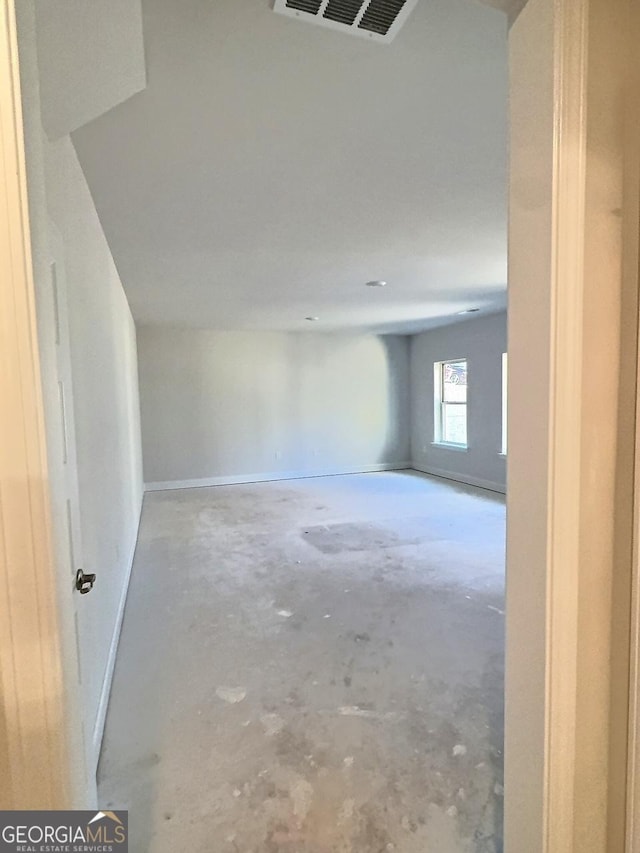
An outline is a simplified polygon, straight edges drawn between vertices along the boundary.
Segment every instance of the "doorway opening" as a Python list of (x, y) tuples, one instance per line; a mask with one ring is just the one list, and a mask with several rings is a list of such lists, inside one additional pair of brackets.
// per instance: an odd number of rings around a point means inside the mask
[[(166, 166), (166, 155), (180, 151), (192, 179), (200, 166), (210, 166), (213, 151), (199, 147), (203, 133), (189, 138), (190, 117), (210, 115), (189, 110), (179, 74), (186, 74), (193, 59), (200, 73), (209, 54), (228, 64), (232, 41), (220, 43), (218, 52), (211, 51), (209, 19), (197, 16), (187, 19), (198, 24), (187, 39), (176, 38), (176, 47), (183, 60), (178, 68), (167, 74), (152, 33), (168, 23), (156, 6), (141, 10), (134, 3), (124, 13), (131, 16), (124, 25), (111, 14), (101, 18), (101, 26), (82, 26), (81, 50), (74, 57), (58, 49), (62, 39), (73, 33), (74, 19), (65, 18), (62, 8), (49, 15), (53, 4), (21, 3), (21, 80), (28, 155), (30, 218), (60, 608), (49, 607), (62, 639), (59, 668), (65, 689), (49, 695), (76, 714), (48, 715), (50, 719), (68, 720), (69, 743), (77, 747), (82, 734), (90, 777), (98, 754), (86, 749), (87, 735), (101, 733), (100, 713), (87, 720), (77, 690), (78, 644), (69, 644), (69, 529), (57, 522), (64, 506), (64, 466), (69, 464), (68, 395), (60, 393), (50, 272), (55, 230), (60, 234), (62, 252), (55, 254), (56, 268), (64, 265), (67, 286), (83, 571), (98, 581), (85, 599), (99, 603), (103, 620), (87, 620), (93, 634), (85, 646), (98, 652), (93, 671), (101, 688), (97, 708), (107, 708), (143, 492), (147, 490), (147, 508), (158, 511), (164, 526), (184, 524), (189, 553), (179, 548), (159, 575), (170, 588), (182, 562), (200, 566), (207, 558), (197, 550), (222, 527), (237, 546), (228, 559), (242, 558), (243, 548), (249, 564), (263, 543), (270, 513), (275, 524), (288, 496), (276, 493), (290, 487), (293, 492), (342, 478), (354, 491), (363, 478), (402, 504), (398, 487), (426, 489), (434, 484), (454, 490), (439, 494), (431, 516), (436, 528), (440, 503), (449, 507), (448, 521), (462, 510), (453, 506), (453, 494), (470, 497), (470, 489), (505, 487), (495, 465), (504, 465), (502, 355), (508, 348), (500, 341), (487, 370), (479, 369), (480, 351), (472, 353), (474, 336), (486, 338), (477, 324), (506, 322), (488, 288), (482, 312), (485, 315), (465, 322), (439, 321), (476, 310), (462, 305), (445, 305), (445, 312), (423, 327), (426, 308), (410, 298), (411, 310), (401, 307), (402, 299), (370, 302), (341, 301), (329, 283), (344, 289), (331, 256), (326, 254), (337, 218), (323, 218), (322, 249), (326, 290), (314, 276), (305, 277), (305, 267), (315, 255), (308, 244), (304, 201), (286, 193), (297, 185), (263, 166), (257, 171), (241, 169), (242, 175), (252, 180), (251, 208), (230, 191), (237, 149), (247, 154), (250, 141), (243, 129), (247, 114), (257, 116), (263, 150), (269, 151), (271, 166), (281, 152), (289, 170), (294, 152), (269, 146), (270, 133), (287, 112), (260, 109), (272, 87), (268, 74), (254, 79), (255, 89), (245, 86), (241, 91), (261, 94), (259, 102), (237, 112), (235, 99), (224, 100), (229, 80), (222, 75), (213, 80), (224, 83), (219, 91), (209, 85), (194, 88), (195, 98), (204, 91), (212, 104), (221, 96), (229, 137), (220, 136), (215, 153), (224, 152), (226, 168), (207, 173), (211, 182), (149, 180), (158, 162)], [(621, 491), (629, 492), (633, 453), (628, 441), (617, 446), (618, 422), (602, 428), (611, 440), (594, 442), (594, 433), (585, 427), (600, 398), (585, 392), (586, 377), (596, 377), (600, 372), (589, 373), (587, 367), (604, 356), (610, 370), (606, 371), (608, 412), (617, 411), (622, 421), (626, 412), (618, 407), (610, 378), (620, 365), (616, 361), (634, 335), (620, 335), (616, 299), (602, 303), (602, 287), (595, 287), (607, 275), (620, 302), (638, 307), (627, 284), (634, 284), (625, 251), (622, 284), (613, 265), (601, 261), (614, 256), (618, 230), (596, 227), (613, 209), (627, 224), (629, 202), (616, 183), (607, 186), (606, 205), (589, 193), (595, 184), (586, 180), (596, 166), (586, 141), (592, 130), (583, 113), (571, 109), (583, 96), (597, 107), (611, 108), (618, 77), (589, 75), (604, 85), (586, 88), (586, 64), (593, 62), (595, 71), (601, 46), (612, 46), (620, 36), (619, 21), (597, 0), (566, 7), (546, 0), (530, 0), (511, 39), (516, 97), (513, 172), (528, 179), (533, 175), (536, 192), (545, 191), (550, 203), (531, 207), (526, 183), (513, 185), (512, 244), (515, 246), (514, 281), (518, 283), (509, 318), (510, 408), (516, 413), (508, 450), (515, 461), (510, 467), (510, 499), (516, 511), (509, 516), (510, 561), (519, 561), (519, 571), (510, 579), (510, 636), (528, 634), (530, 643), (510, 644), (508, 735), (512, 744), (507, 782), (532, 809), (507, 818), (512, 836), (531, 844), (533, 850), (544, 833), (567, 840), (580, 816), (602, 833), (610, 829), (592, 807), (607, 779), (596, 780), (597, 784), (586, 789), (588, 775), (575, 771), (598, 757), (611, 759), (611, 777), (620, 778), (620, 742), (613, 748), (604, 722), (588, 741), (580, 735), (592, 731), (594, 719), (607, 721), (612, 711), (611, 685), (604, 674), (595, 688), (590, 670), (590, 688), (584, 696), (586, 661), (610, 661), (612, 648), (626, 646), (620, 631), (607, 633), (611, 627), (607, 596), (589, 600), (590, 589), (619, 591), (625, 581), (609, 571), (613, 549), (609, 528), (596, 525), (593, 495), (580, 475), (584, 456), (590, 448), (606, 483), (614, 486), (601, 491), (603, 504), (618, 506)], [(373, 521), (346, 507), (337, 493), (322, 505), (313, 494), (314, 513), (330, 512), (319, 525), (311, 516), (298, 519), (297, 535), (311, 561), (359, 562), (372, 542), (364, 527), (372, 524), (376, 560), (382, 555), (401, 558), (403, 549), (420, 548), (414, 533), (392, 513)], [(392, 831), (369, 820), (369, 835), (357, 836), (372, 811), (354, 797), (342, 800), (354, 840), (368, 844), (383, 840), (389, 850), (396, 832), (406, 845), (425, 832), (439, 832), (442, 839), (452, 827), (466, 839), (465, 812), (457, 803), (441, 805), (437, 792), (429, 810), (429, 830), (409, 814), (394, 812)], [(316, 795), (312, 782), (300, 774), (288, 788), (269, 787), (261, 807), (269, 810), (269, 800), (289, 799), (289, 823), (284, 823), (275, 807), (273, 823), (266, 828), (265, 844), (307, 843), (295, 834), (314, 829), (321, 833), (323, 824), (312, 807)], [(295, 599), (295, 584), (257, 606), (272, 577), (259, 577), (259, 568), (247, 595), (252, 603), (246, 633), (235, 634), (236, 641), (258, 636), (267, 645), (273, 606), (281, 640), (292, 627), (295, 610), (282, 600), (288, 590), (299, 610), (313, 598), (312, 587), (299, 590)], [(349, 154), (353, 139), (347, 131), (313, 175), (320, 178), (305, 197), (314, 211), (323, 203), (340, 204), (369, 197), (357, 167), (334, 193), (326, 192), (328, 174)], [(244, 233), (241, 249), (234, 239), (240, 217), (246, 226), (267, 221), (259, 215), (260, 202), (279, 198), (273, 213), (285, 211), (296, 227), (296, 252), (286, 252), (287, 228), (271, 218), (253, 242)], [(213, 685), (207, 711), (238, 711), (249, 701), (249, 692), (240, 678)], [(162, 152), (144, 143), (144, 130), (153, 133), (153, 106), (165, 96), (171, 100), (183, 122), (175, 122), (174, 132), (152, 138), (169, 147)], [(380, 707), (370, 698), (338, 706), (338, 717), (353, 725), (374, 725)], [(247, 295), (256, 294), (256, 262), (265, 279), (282, 280), (281, 258), (291, 260), (296, 296), (286, 287), (265, 288), (273, 298), (253, 301)], [(152, 523), (147, 532), (144, 512), (138, 550), (143, 562), (155, 550), (160, 565), (172, 546)], [(600, 355), (586, 354), (581, 343), (588, 339), (589, 321), (596, 317), (612, 333)], [(265, 738), (277, 738), (284, 731), (278, 706), (262, 706), (259, 719)], [(451, 362), (467, 362), (465, 401), (446, 399), (452, 392), (443, 385), (453, 383)], [(244, 503), (244, 523), (225, 528), (224, 505), (242, 494), (250, 496)], [(109, 69), (115, 45), (117, 58), (127, 53), (132, 60), (122, 76), (110, 75), (104, 87), (100, 69)], [(215, 297), (231, 271), (240, 262), (242, 283), (222, 302)], [(113, 141), (128, 128), (143, 148), (145, 158), (129, 159), (133, 146), (118, 147)], [(531, 44), (545, 46), (547, 66), (554, 71), (542, 79), (531, 61)], [(237, 199), (228, 204), (223, 221), (202, 214), (212, 198)], [(466, 407), (466, 429), (456, 431), (445, 416), (448, 406)], [(406, 724), (411, 688), (406, 684), (405, 716), (394, 717), (393, 697), (386, 696), (383, 724), (396, 719)], [(323, 613), (320, 630), (329, 630), (334, 610), (346, 620), (352, 610), (343, 609), (342, 597)], [(155, 767), (162, 767), (163, 752), (145, 754), (141, 774), (151, 778)], [(457, 269), (436, 256), (430, 274), (440, 280), (444, 270), (454, 280)], [(371, 630), (354, 631), (353, 646), (373, 651)], [(317, 783), (329, 768), (318, 766), (315, 750), (303, 753)], [(363, 326), (357, 333), (342, 326), (340, 318), (359, 310)], [(588, 611), (602, 631), (583, 635), (579, 615)], [(115, 25), (119, 37), (92, 43), (90, 34)], [(171, 322), (167, 322), (169, 282), (181, 284), (179, 302), (171, 303)], [(548, 247), (525, 265), (523, 248), (533, 242)], [(429, 57), (442, 58), (443, 32), (432, 26), (428, 33), (438, 33)], [(398, 270), (397, 295), (412, 277), (411, 264)], [(17, 167), (7, 170), (9, 183), (24, 177), (24, 162), (14, 156)], [(451, 759), (464, 759), (470, 746), (460, 741), (452, 744)], [(73, 104), (63, 94), (86, 84), (91, 98), (74, 97)], [(476, 451), (492, 445), (491, 467), (482, 467)], [(281, 700), (305, 717), (300, 701), (289, 691)], [(147, 40), (146, 56), (155, 62), (154, 73), (146, 80), (142, 36)], [(622, 797), (609, 790), (609, 813), (620, 813)], [(252, 793), (249, 781), (231, 790), (234, 801)], [(212, 503), (193, 512), (188, 503), (210, 493)], [(332, 71), (340, 70), (341, 57), (338, 42), (332, 42)], [(526, 365), (536, 341), (544, 343), (543, 356)], [(443, 345), (462, 330), (468, 335), (464, 346)], [(217, 563), (208, 579), (222, 578), (231, 590), (236, 578), (231, 574), (216, 575)], [(366, 285), (383, 283), (362, 268), (357, 276)], [(285, 41), (287, 49), (306, 39), (301, 28)], [(442, 208), (443, 222), (451, 211), (436, 192), (429, 197)], [(265, 402), (260, 409), (248, 407), (243, 391)], [(356, 768), (356, 754), (343, 755), (343, 771)], [(173, 731), (174, 720), (162, 718), (161, 740)], [(301, 130), (312, 130), (315, 113), (296, 113), (305, 117)], [(492, 375), (492, 391), (480, 392), (480, 377)], [(354, 688), (354, 674), (342, 673), (342, 690)], [(277, 553), (281, 564), (292, 546), (291, 536)], [(22, 117), (14, 109), (2, 114), (21, 127)], [(149, 817), (159, 819), (158, 799), (149, 802)], [(151, 220), (171, 210), (170, 227)], [(11, 766), (11, 780), (25, 773), (20, 761)], [(486, 604), (492, 616), (505, 615), (499, 603)], [(274, 16), (264, 25), (273, 35), (285, 20), (275, 23)], [(80, 790), (78, 802), (92, 798), (91, 784)], [(481, 837), (487, 845), (501, 844), (497, 833)], [(464, 185), (464, 169), (447, 175), (448, 186), (461, 176)], [(180, 20), (170, 19), (168, 32), (180, 34)], [(472, 257), (475, 242), (452, 259)], [(16, 65), (7, 64), (10, 96)], [(365, 230), (377, 227), (375, 217), (360, 221)], [(218, 14), (246, 14), (221, 4)], [(184, 206), (183, 192), (198, 200), (192, 208)], [(407, 101), (392, 102), (397, 120)], [(153, 190), (161, 194), (161, 204), (149, 205)], [(637, 250), (637, 218), (629, 245)], [(580, 158), (567, 140), (581, 140)], [(349, 67), (358, 48), (345, 48)], [(132, 223), (146, 223), (132, 240)], [(367, 440), (366, 454), (358, 455), (358, 441)], [(181, 769), (169, 766), (169, 778), (178, 779)], [(483, 241), (488, 235), (479, 228), (469, 232)], [(493, 801), (503, 793), (498, 781), (491, 794)], [(585, 539), (577, 535), (590, 536), (588, 554), (581, 554)], [(101, 16), (99, 3), (82, 8)], [(603, 51), (623, 62), (624, 51)], [(534, 152), (539, 169), (531, 169), (528, 155)], [(577, 50), (569, 37), (574, 32), (581, 34)], [(429, 294), (430, 305), (443, 297), (435, 290)], [(389, 584), (383, 572), (370, 583)], [(617, 533), (629, 518), (616, 516)], [(404, 58), (408, 64), (419, 54), (410, 49)], [(120, 193), (127, 186), (128, 202), (123, 208)], [(168, 808), (161, 820), (170, 823), (175, 819)], [(482, 63), (474, 68), (474, 79), (479, 84)], [(534, 91), (539, 115), (527, 98)], [(377, 295), (394, 293), (394, 288), (378, 288)], [(15, 252), (27, 255), (28, 239)], [(162, 175), (178, 176), (179, 164)], [(277, 187), (261, 178), (277, 175)], [(355, 615), (376, 613), (354, 606)], [(586, 27), (588, 17), (605, 26)], [(609, 126), (613, 147), (621, 142)], [(442, 442), (442, 425), (453, 440)], [(257, 486), (271, 496), (264, 504)], [(102, 61), (87, 64), (87, 52)], [(11, 267), (11, 283), (22, 282)], [(570, 762), (561, 759), (571, 743)], [(225, 836), (225, 843), (234, 844), (233, 831)], [(205, 577), (191, 599), (203, 592)], [(136, 204), (144, 199), (145, 210), (136, 212)], [(438, 420), (431, 402), (439, 399)], [(2, 135), (3, 149), (15, 153)], [(481, 412), (484, 427), (472, 421)], [(439, 382), (432, 365), (441, 364)], [(24, 192), (13, 195), (24, 206)], [(10, 50), (15, 31), (8, 27)], [(286, 27), (303, 27), (291, 18)], [(272, 323), (281, 321), (286, 328), (274, 329)], [(464, 63), (456, 63), (457, 72), (466, 71)], [(586, 240), (587, 222), (594, 240)], [(212, 310), (220, 321), (212, 328)], [(194, 627), (203, 615), (194, 611)], [(323, 38), (337, 39), (337, 34), (323, 33)], [(409, 149), (405, 161), (415, 165)], [(432, 173), (432, 189), (437, 186), (437, 175)], [(484, 211), (487, 198), (478, 192)], [(301, 492), (295, 502), (305, 507)], [(206, 74), (197, 76), (198, 83), (206, 82)], [(148, 587), (161, 597), (162, 588)], [(416, 15), (428, 7), (417, 4)], [(127, 156), (111, 157), (115, 149)], [(544, 800), (548, 790), (558, 795)], [(374, 255), (379, 267), (383, 254)], [(462, 786), (455, 793), (462, 802)]]

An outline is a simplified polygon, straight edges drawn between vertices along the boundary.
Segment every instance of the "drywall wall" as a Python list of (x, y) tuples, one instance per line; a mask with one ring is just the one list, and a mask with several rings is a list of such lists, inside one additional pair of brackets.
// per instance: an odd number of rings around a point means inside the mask
[(510, 320), (508, 342), (510, 358), (510, 463), (508, 481), (505, 736), (505, 850), (548, 850), (545, 814), (548, 810), (547, 767), (549, 703), (548, 690), (548, 600), (550, 584), (548, 562), (550, 536), (549, 477), (551, 448), (549, 443), (551, 418), (550, 395), (551, 358), (554, 318), (552, 277), (555, 191), (555, 134), (554, 42), (557, 38), (556, 10), (560, 7), (551, 0), (530, 0), (510, 31), (510, 63), (511, 165), (509, 241)]
[(138, 328), (138, 344), (145, 483), (149, 484), (200, 481), (226, 482), (267, 477), (370, 470), (407, 466), (409, 452), (408, 337), (302, 333), (226, 332), (175, 330), (159, 327)]
[[(502, 430), (502, 355), (506, 350), (506, 312), (485, 317), (467, 320), (413, 336), (411, 343), (412, 461), (417, 470), (500, 491), (505, 491), (506, 475), (506, 459), (500, 455)], [(466, 357), (468, 365), (468, 448), (463, 450), (434, 446), (434, 362)]]
[[(69, 699), (70, 724), (85, 744), (84, 779), (79, 785), (76, 802), (87, 808), (95, 805), (95, 773), (117, 634), (136, 537), (143, 491), (135, 329), (125, 296), (71, 140), (68, 136), (51, 143), (42, 126), (43, 97), (40, 60), (36, 47), (42, 48), (42, 32), (36, 40), (38, 22), (34, 0), (19, 3), (18, 25), (36, 301), (51, 484), (54, 539), (60, 584), (60, 608), (63, 642), (63, 664)], [(73, 592), (72, 575), (78, 567), (97, 574), (96, 588), (86, 597)], [(55, 263), (57, 272), (57, 300), (51, 264)], [(64, 418), (59, 383), (64, 383)]]
[(48, 211), (62, 242), (70, 347), (80, 512), (81, 544), (79, 548), (82, 569), (98, 574), (95, 590), (81, 600), (82, 684), (89, 716), (86, 735), (99, 745), (105, 697), (101, 698), (105, 677), (111, 664), (109, 654), (135, 545), (142, 498), (142, 478), (135, 328), (126, 298), (70, 138), (66, 137), (45, 145), (45, 174)]

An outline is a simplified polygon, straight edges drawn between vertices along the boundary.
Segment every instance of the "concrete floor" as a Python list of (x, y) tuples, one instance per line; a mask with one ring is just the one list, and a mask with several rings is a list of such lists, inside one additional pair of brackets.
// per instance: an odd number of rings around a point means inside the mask
[(410, 472), (342, 476), (295, 481), (151, 493), (146, 497), (99, 772), (100, 806), (130, 808), (131, 853), (491, 853), (502, 850), (504, 501), (498, 496)]

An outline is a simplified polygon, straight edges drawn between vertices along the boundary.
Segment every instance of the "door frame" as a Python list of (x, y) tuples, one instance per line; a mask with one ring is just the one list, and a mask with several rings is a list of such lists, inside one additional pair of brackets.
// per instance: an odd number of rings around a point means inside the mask
[[(629, 748), (626, 825), (626, 853), (640, 853), (640, 353), (636, 353), (635, 376), (637, 393), (635, 419), (635, 436), (636, 464), (634, 478), (632, 570), (630, 668), (629, 686), (630, 708), (628, 724)], [(631, 146), (640, 135), (640, 106), (630, 118), (628, 131)], [(629, 254), (627, 261), (631, 276), (635, 272), (640, 279), (640, 249), (635, 256)], [(640, 63), (636, 63), (630, 76), (632, 88), (640, 92)], [(635, 194), (635, 233), (640, 232), (640, 189)], [(636, 3), (632, 11), (634, 32), (640, 33), (640, 4)], [(640, 188), (640, 165), (635, 176), (635, 185)], [(629, 227), (633, 229), (633, 218), (630, 217)]]
[[(548, 217), (544, 250), (535, 254), (549, 261), (541, 279), (545, 297), (536, 304), (516, 296), (510, 307), (510, 345), (509, 529), (506, 830), (507, 852), (605, 850), (608, 816), (606, 789), (611, 770), (609, 732), (612, 670), (604, 661), (611, 649), (611, 580), (617, 569), (610, 530), (595, 538), (595, 516), (609, 513), (616, 499), (614, 479), (622, 461), (606, 449), (596, 453), (603, 437), (588, 426), (601, 404), (584, 378), (587, 371), (618, 364), (623, 344), (618, 303), (603, 302), (603, 291), (588, 264), (596, 263), (601, 210), (589, 179), (597, 178), (588, 143), (594, 132), (587, 107), (599, 100), (597, 55), (621, 35), (606, 29), (599, 34), (591, 19), (614, 8), (625, 26), (634, 0), (530, 0), (512, 30), (513, 45), (529, 23), (536, 26), (534, 5), (546, 4), (549, 17), (537, 31), (551, 68), (536, 91), (548, 123), (548, 161), (542, 175), (540, 209)], [(69, 612), (56, 572), (51, 526), (51, 486), (48, 470), (30, 238), (14, 0), (1, 0), (0, 21), (0, 363), (7, 367), (0, 376), (0, 576), (0, 610), (11, 615), (0, 623), (0, 676), (4, 699), (0, 727), (0, 758), (10, 771), (0, 777), (2, 807), (63, 807), (74, 801), (73, 790), (86, 784), (78, 768), (76, 739), (68, 721), (75, 717), (63, 667), (63, 623)], [(541, 354), (541, 382), (528, 403), (522, 392), (523, 381), (531, 398), (530, 354), (515, 337), (529, 327)], [(524, 550), (531, 537), (518, 524), (518, 515), (539, 498), (538, 540), (530, 555)], [(511, 275), (527, 283), (523, 268), (532, 257), (512, 241)], [(591, 582), (604, 582), (610, 596), (602, 607), (588, 591)], [(519, 442), (517, 424), (530, 414), (538, 427)], [(625, 68), (614, 62), (602, 87), (614, 85)], [(622, 555), (631, 551), (631, 532), (618, 529)], [(516, 185), (523, 162), (516, 151), (512, 158), (512, 186)], [(591, 781), (595, 765), (602, 780), (587, 790), (581, 782), (583, 770)], [(594, 464), (608, 486), (599, 493), (593, 486)], [(531, 472), (532, 445), (544, 464)], [(587, 694), (585, 679), (591, 652), (595, 655)], [(517, 205), (511, 215), (512, 238), (517, 236)], [(607, 335), (590, 335), (595, 318)], [(611, 386), (611, 372), (596, 375)], [(614, 292), (621, 298), (619, 279)]]
[(629, 699), (631, 557), (633, 544), (636, 381), (638, 338), (638, 199), (640, 195), (640, 138), (631, 82), (638, 35), (637, 0), (529, 0), (510, 29), (511, 151), (509, 275), (509, 452), (508, 469), (506, 738), (505, 743), (505, 850), (620, 853), (625, 850)]
[(30, 241), (14, 2), (3, 0), (0, 9), (0, 230), (0, 364), (0, 518), (0, 613), (0, 674), (3, 702), (0, 724), (0, 764), (8, 770), (0, 775), (0, 801), (5, 809), (39, 803), (44, 808), (62, 807), (70, 798), (69, 749), (66, 734), (66, 703), (59, 639), (59, 606), (52, 541), (49, 488)]

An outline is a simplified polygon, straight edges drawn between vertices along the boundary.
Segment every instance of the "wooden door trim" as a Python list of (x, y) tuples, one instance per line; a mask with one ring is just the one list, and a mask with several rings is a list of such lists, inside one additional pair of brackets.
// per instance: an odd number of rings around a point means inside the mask
[(629, 256), (638, 249), (625, 237), (628, 222), (627, 183), (640, 158), (640, 143), (633, 151), (623, 137), (628, 69), (625, 58), (635, 0), (529, 0), (512, 28), (512, 105), (515, 133), (512, 139), (509, 351), (510, 422), (520, 430), (509, 440), (505, 827), (506, 851), (622, 851), (624, 846), (625, 767), (614, 725), (625, 725), (627, 701), (628, 633), (631, 527), (626, 521), (634, 454), (628, 411), (635, 406), (635, 388), (619, 384), (625, 357), (637, 347), (637, 329), (623, 310), (637, 304), (638, 277), (628, 277)]
[(58, 592), (51, 532), (50, 499), (31, 254), (15, 8), (13, 0), (2, 0), (0, 7), (0, 614), (0, 679), (2, 699), (0, 722), (0, 805), (4, 808), (61, 808), (70, 800), (69, 753), (65, 730), (65, 692), (60, 649)]
[[(629, 690), (628, 750), (626, 812), (626, 853), (640, 853), (640, 352), (636, 346), (635, 356), (636, 366), (635, 456), (633, 515), (632, 575)], [(640, 283), (640, 164), (637, 159), (630, 164), (631, 172), (628, 179), (629, 189), (627, 195), (628, 214), (626, 224), (628, 239), (635, 242), (635, 251), (631, 248), (626, 259), (626, 276)], [(640, 60), (634, 51), (629, 83), (635, 97), (636, 108), (628, 118), (627, 135), (627, 148), (632, 151), (640, 149)], [(631, 41), (636, 44), (640, 38), (640, 4), (634, 3), (631, 9)], [(640, 327), (638, 312), (640, 301), (638, 297), (635, 308), (636, 328)]]

